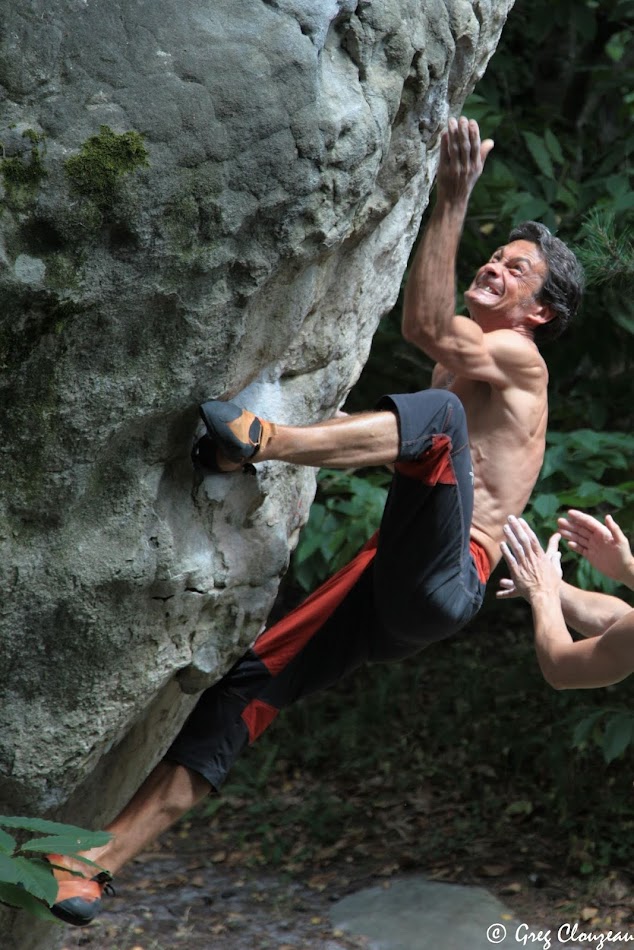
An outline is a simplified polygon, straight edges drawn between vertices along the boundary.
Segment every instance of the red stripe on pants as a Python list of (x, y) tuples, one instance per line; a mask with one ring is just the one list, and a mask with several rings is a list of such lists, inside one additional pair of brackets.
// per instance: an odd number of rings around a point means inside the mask
[(243, 711), (241, 716), (247, 727), (249, 735), (249, 743), (253, 743), (265, 730), (278, 715), (279, 710), (269, 704), (258, 699), (253, 699)]
[(299, 652), (336, 609), (355, 584), (363, 572), (375, 557), (378, 540), (378, 532), (376, 532), (352, 561), (343, 567), (316, 590), (300, 605), (259, 637), (254, 644), (253, 651), (262, 661), (272, 675), (279, 673)]
[(450, 455), (452, 446), (451, 438), (444, 434), (432, 436), (432, 445), (414, 461), (396, 462), (395, 467), (396, 471), (403, 475), (420, 481), (431, 486), (438, 484), (456, 485), (457, 482)]

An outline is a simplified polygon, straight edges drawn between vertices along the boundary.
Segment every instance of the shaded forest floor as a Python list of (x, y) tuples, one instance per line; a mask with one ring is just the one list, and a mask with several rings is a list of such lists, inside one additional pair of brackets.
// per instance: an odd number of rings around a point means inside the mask
[(106, 911), (90, 928), (66, 931), (64, 948), (96, 950), (265, 950), (343, 950), (364, 946), (364, 941), (333, 931), (327, 916), (332, 902), (359, 889), (414, 872), (435, 880), (483, 886), (499, 897), (518, 921), (554, 932), (565, 922), (596, 934), (616, 930), (634, 935), (632, 756), (606, 764), (594, 743), (574, 751), (570, 745), (575, 723), (600, 707), (632, 708), (629, 688), (559, 694), (545, 686), (536, 668), (523, 607), (489, 611), (458, 641), (437, 645), (414, 662), (365, 669), (338, 688), (290, 710), (243, 758), (221, 796), (212, 797), (117, 878), (118, 896), (107, 899)]

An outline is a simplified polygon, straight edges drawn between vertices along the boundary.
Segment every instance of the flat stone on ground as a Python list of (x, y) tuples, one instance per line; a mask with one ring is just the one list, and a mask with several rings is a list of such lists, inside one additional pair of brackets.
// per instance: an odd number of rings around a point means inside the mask
[[(333, 905), (330, 915), (334, 926), (343, 931), (369, 939), (368, 950), (491, 950), (496, 947), (500, 950), (515, 950), (523, 944), (521, 938), (527, 929), (517, 931), (521, 924), (498, 899), (482, 888), (435, 882), (416, 876), (391, 881), (388, 885), (369, 888), (347, 897)], [(533, 935), (530, 946), (543, 948), (545, 944), (554, 950), (562, 945), (554, 938), (556, 934), (541, 935), (538, 927), (530, 927)], [(576, 950), (569, 943), (566, 950)]]

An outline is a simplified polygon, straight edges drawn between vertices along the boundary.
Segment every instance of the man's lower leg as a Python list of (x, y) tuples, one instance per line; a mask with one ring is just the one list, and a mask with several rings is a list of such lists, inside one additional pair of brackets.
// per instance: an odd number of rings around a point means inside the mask
[(257, 460), (277, 460), (318, 467), (353, 468), (389, 464), (396, 461), (399, 448), (397, 420), (392, 412), (375, 412), (351, 415), (344, 419), (337, 419), (304, 427), (277, 426), (275, 434), (269, 441)]
[[(234, 407), (239, 416), (228, 424), (218, 415), (226, 413), (231, 404), (211, 402), (201, 407), (211, 438), (216, 442), (218, 467), (223, 471), (237, 470), (243, 462), (237, 461), (236, 432), (245, 447), (244, 461), (251, 459), (255, 462), (273, 460), (318, 467), (350, 468), (389, 464), (397, 460), (399, 448), (399, 436), (396, 416), (390, 411), (355, 414), (303, 427), (277, 425), (257, 417), (249, 411)], [(259, 438), (259, 444), (254, 445), (254, 437)]]
[[(157, 765), (125, 808), (105, 829), (113, 835), (112, 840), (103, 846), (81, 854), (113, 875), (212, 791), (211, 785), (197, 773), (175, 763), (164, 761)], [(53, 872), (60, 883), (60, 896), (58, 901), (64, 904), (68, 912), (62, 918), (71, 923), (80, 923), (84, 915), (87, 923), (91, 919), (90, 896), (85, 889), (85, 880), (93, 877), (98, 871), (79, 860), (65, 856), (61, 858), (55, 857), (54, 862), (82, 875), (83, 879), (62, 870)], [(92, 885), (94, 892), (93, 903), (99, 903), (101, 889)], [(78, 901), (74, 899), (73, 890), (78, 881)], [(77, 909), (77, 920), (73, 918)]]

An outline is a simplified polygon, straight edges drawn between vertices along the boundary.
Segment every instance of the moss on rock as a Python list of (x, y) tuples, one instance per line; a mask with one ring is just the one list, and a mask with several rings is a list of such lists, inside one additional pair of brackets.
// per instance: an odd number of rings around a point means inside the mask
[(110, 205), (115, 193), (118, 182), (122, 177), (138, 168), (149, 166), (148, 155), (141, 135), (134, 131), (118, 134), (105, 125), (101, 125), (99, 134), (91, 137), (83, 144), (79, 153), (65, 161), (65, 169), (74, 189), (97, 204), (102, 209)]

